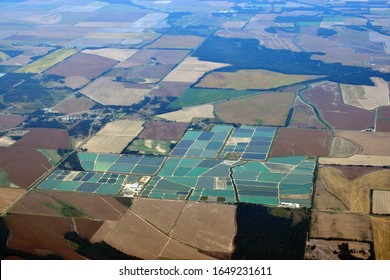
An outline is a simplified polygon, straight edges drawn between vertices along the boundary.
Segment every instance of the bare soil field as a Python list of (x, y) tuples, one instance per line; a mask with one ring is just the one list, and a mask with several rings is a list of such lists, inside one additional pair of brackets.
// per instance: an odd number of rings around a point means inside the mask
[(330, 192), (325, 188), (325, 185), (321, 179), (322, 178), (317, 178), (315, 185), (313, 197), (313, 208), (317, 210), (322, 210), (343, 211), (347, 211), (348, 209), (345, 205), (342, 200), (341, 200), (336, 196)]
[(281, 156), (305, 155), (310, 156), (327, 156), (329, 152), (329, 148), (331, 139), (331, 132), (328, 130), (298, 129), (288, 128), (280, 128), (273, 143), (271, 153), (270, 155), (274, 157)]
[(13, 145), (15, 147), (25, 147), (47, 149), (60, 149), (58, 148), (67, 149), (70, 147), (70, 139), (67, 131), (66, 130), (47, 128), (30, 128), (31, 131)]
[(5, 130), (13, 128), (22, 123), (25, 119), (25, 117), (17, 115), (4, 115), (0, 114), (0, 131), (3, 130)]
[(376, 127), (376, 131), (386, 132), (390, 132), (390, 106), (385, 106), (387, 107), (382, 107), (378, 109)]
[[(340, 252), (339, 246), (344, 243), (348, 243), (349, 249), (354, 251), (354, 253), (351, 253), (353, 256), (361, 259), (367, 259), (371, 256), (370, 250), (371, 248), (370, 243), (350, 241), (333, 240), (311, 239), (306, 243), (305, 260), (340, 260), (337, 253), (341, 253)], [(337, 252), (336, 254), (333, 252)]]
[(387, 169), (388, 168), (378, 167), (371, 167), (353, 166), (335, 166), (338, 170), (342, 172), (343, 176), (347, 178), (349, 180), (354, 180), (360, 178), (360, 177), (373, 172), (378, 171), (386, 171)]
[(150, 223), (164, 232), (164, 233), (169, 234), (170, 232), (176, 224), (177, 220), (181, 214), (186, 204), (186, 201), (177, 201), (161, 200), (157, 200), (142, 198), (137, 198), (131, 207), (131, 209), (139, 215)]
[(190, 107), (176, 111), (164, 114), (159, 115), (155, 116), (157, 117), (168, 120), (169, 121), (186, 122), (186, 123), (190, 122), (193, 118), (214, 118), (214, 106), (210, 104), (205, 105)]
[(361, 155), (353, 155), (353, 156), (346, 158), (337, 158), (323, 157), (319, 158), (319, 163), (325, 165), (332, 165), (353, 166), (384, 167), (388, 167), (390, 166), (389, 157), (387, 156), (381, 156)]
[(293, 114), (290, 121), (289, 126), (289, 127), (306, 128), (315, 128), (322, 129), (326, 127), (318, 120), (318, 118), (311, 107), (309, 105), (302, 101), (300, 97), (296, 97), (293, 110)]
[(120, 120), (106, 124), (96, 135), (89, 139), (87, 143), (83, 147), (89, 149), (87, 150), (91, 152), (114, 153), (119, 153), (143, 130), (143, 126), (144, 121)]
[(71, 114), (87, 111), (95, 105), (96, 103), (89, 99), (82, 96), (83, 97), (76, 98), (78, 97), (73, 97), (66, 99), (51, 109), (54, 112), (62, 113), (67, 115)]
[(372, 77), (371, 79), (376, 86), (365, 86), (351, 85), (341, 84), (340, 86), (343, 98), (344, 103), (368, 110), (373, 110), (378, 107), (390, 105), (389, 95), (390, 94), (388, 83), (381, 78)]
[(0, 168), (7, 172), (8, 178), (12, 183), (22, 188), (26, 188), (36, 180), (48, 170), (51, 166), (47, 158), (42, 154), (36, 150), (32, 148), (16, 147), (0, 147)]
[(164, 65), (169, 64), (167, 65), (177, 64), (189, 54), (189, 50), (169, 50), (147, 49), (140, 50), (129, 58), (116, 66), (118, 68), (126, 68), (135, 66), (142, 65), (149, 63), (158, 63)]
[(183, 82), (194, 83), (207, 72), (220, 68), (225, 67), (230, 65), (230, 64), (210, 62), (208, 61), (201, 61), (195, 57), (188, 57), (183, 61), (168, 75), (164, 79), (165, 82)]
[(390, 191), (388, 191), (374, 190), (372, 196), (372, 213), (377, 214), (390, 214)]
[(363, 241), (373, 241), (372, 231), (371, 218), (367, 216), (358, 214), (351, 213), (331, 212), (325, 212), (313, 211), (312, 216), (310, 235), (311, 238), (330, 238), (343, 239)]
[(90, 79), (87, 78), (82, 76), (69, 76), (64, 78), (64, 85), (73, 89), (77, 89), (81, 88), (90, 82)]
[(371, 132), (349, 131), (345, 131), (337, 130), (335, 136), (346, 139), (353, 143), (359, 147), (360, 147), (359, 154), (369, 155), (390, 156), (390, 133), (380, 132)]
[(159, 121), (149, 121), (144, 124), (144, 129), (139, 136), (139, 138), (144, 139), (167, 140), (179, 141), (190, 124), (188, 123), (165, 122)]
[(211, 73), (206, 76), (196, 85), (197, 87), (212, 88), (226, 88), (239, 90), (254, 89), (270, 89), (293, 84), (312, 79), (318, 78), (320, 76), (298, 75), (291, 75), (275, 72), (264, 70), (240, 70), (236, 72), (215, 72)]
[(9, 188), (5, 188), (1, 187), (0, 190), (0, 213), (4, 212), (8, 207), (12, 205), (25, 191), (24, 189)]
[(160, 256), (160, 259), (182, 260), (211, 260), (216, 259), (212, 257), (201, 253), (196, 249), (172, 239), (170, 239), (166, 245), (163, 251)]
[(83, 50), (81, 53), (91, 54), (101, 56), (110, 59), (122, 62), (123, 61), (124, 61), (133, 55), (139, 50), (135, 49), (128, 49), (108, 48), (103, 48), (101, 49), (93, 49)]
[(366, 214), (370, 214), (370, 189), (390, 190), (390, 171), (378, 171), (367, 174), (355, 180), (349, 180), (343, 176), (341, 172), (335, 168), (329, 167), (319, 167), (318, 176), (317, 180), (321, 180), (326, 189), (342, 201), (347, 207), (349, 211), (362, 213)]
[(264, 125), (284, 125), (293, 102), (295, 93), (291, 92), (272, 92), (238, 99), (216, 104), (216, 115), (222, 120), (229, 123), (253, 124)]
[(113, 197), (109, 196), (105, 196), (86, 194), (64, 192), (52, 191), (31, 191), (17, 203), (11, 210), (12, 213), (28, 214), (32, 214), (50, 216), (56, 216), (60, 217), (63, 216), (61, 212), (56, 211), (54, 206), (58, 205), (58, 201), (59, 201), (76, 209), (82, 213), (87, 217), (92, 219), (107, 220), (119, 220), (122, 215), (126, 212), (127, 208), (119, 202)]
[(191, 84), (192, 83), (172, 82), (160, 82), (150, 93), (150, 95), (162, 97), (174, 96), (176, 97), (182, 94)]
[(155, 259), (159, 258), (169, 239), (169, 238), (158, 230), (153, 226), (146, 222), (133, 212), (129, 210), (117, 223), (114, 229), (113, 228), (104, 239), (104, 241), (122, 252), (145, 259)]
[(360, 148), (351, 142), (343, 138), (338, 137), (334, 137), (332, 141), (332, 142), (329, 155), (330, 157), (343, 158), (349, 157), (353, 155), (358, 153)]
[(218, 252), (232, 253), (233, 249), (233, 239), (236, 233), (236, 227), (235, 218), (236, 206), (217, 204), (207, 204), (195, 202), (188, 202), (177, 222), (176, 226), (172, 231), (171, 236), (179, 240), (205, 251)]
[(199, 36), (187, 35), (163, 35), (150, 45), (149, 44), (148, 48), (161, 48), (165, 49), (169, 48), (176, 49), (194, 49), (204, 41), (204, 38)]
[(242, 29), (245, 25), (248, 22), (246, 21), (237, 21), (234, 20), (230, 21), (226, 21), (222, 26), (222, 28), (231, 29)]
[(375, 117), (374, 112), (369, 111), (349, 105), (344, 104), (342, 101), (338, 86), (336, 83), (325, 82), (317, 84), (311, 88), (303, 92), (304, 98), (317, 107), (321, 115), (325, 120), (327, 122), (336, 129), (349, 130), (363, 130), (374, 126)]
[(83, 259), (85, 258), (74, 252), (74, 247), (66, 240), (62, 237), (66, 232), (73, 231), (77, 231), (83, 238), (91, 238), (91, 233), (96, 232), (103, 222), (99, 221), (94, 221), (79, 219), (69, 219), (54, 217), (34, 215), (12, 214), (12, 215), (4, 217), (5, 222), (11, 233), (10, 237), (7, 244), (9, 248), (14, 249), (21, 250), (41, 255), (51, 254), (55, 254), (67, 259)]
[(118, 82), (114, 81), (112, 77), (105, 76), (97, 79), (81, 90), (80, 92), (85, 95), (97, 102), (103, 105), (110, 105), (129, 106), (137, 102), (141, 99), (152, 90), (150, 89), (137, 89), (128, 87), (126, 83)]
[(376, 259), (381, 260), (390, 260), (390, 218), (386, 217), (372, 217), (372, 222), (374, 241), (374, 246)]
[(118, 63), (115, 60), (98, 55), (86, 53), (78, 53), (70, 58), (58, 64), (45, 72), (45, 73), (58, 75), (66, 77), (73, 76), (81, 76), (86, 78), (91, 79), (96, 77), (115, 66)]

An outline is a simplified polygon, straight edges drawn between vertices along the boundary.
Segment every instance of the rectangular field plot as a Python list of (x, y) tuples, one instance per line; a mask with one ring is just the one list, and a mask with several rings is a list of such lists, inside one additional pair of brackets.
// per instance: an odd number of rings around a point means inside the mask
[(103, 153), (78, 153), (79, 159), (84, 170), (91, 171), (103, 172), (118, 173), (127, 173), (143, 175), (155, 175), (160, 168), (164, 161), (166, 157), (153, 156), (131, 155), (101, 154)]
[(175, 199), (197, 201), (215, 201), (228, 203), (232, 203), (236, 202), (234, 187), (230, 178), (230, 169), (232, 166), (225, 163), (221, 160), (213, 159), (185, 158), (169, 158), (161, 170), (156, 177), (154, 177), (142, 193), (142, 196), (153, 198), (166, 199)]
[(181, 140), (172, 151), (171, 156), (188, 157), (215, 158), (217, 158), (220, 151), (221, 150), (233, 127), (229, 126), (220, 125), (216, 125), (209, 131), (187, 131)]
[(284, 158), (272, 158), (267, 162), (246, 162), (232, 168), (234, 183), (237, 188), (238, 198), (240, 202), (254, 203), (274, 206), (278, 206), (282, 204), (299, 204), (299, 207), (311, 207), (311, 197), (313, 189), (313, 174), (316, 163), (314, 158), (310, 157), (286, 157)]
[(55, 170), (49, 177), (38, 186), (38, 189), (47, 190), (66, 191), (70, 191), (108, 195), (117, 195), (123, 187), (134, 183), (133, 177), (122, 174), (89, 172), (79, 171)]
[(377, 214), (390, 214), (390, 191), (388, 191), (374, 190), (372, 194), (372, 213)]
[(264, 161), (268, 156), (269, 150), (276, 132), (276, 128), (268, 127), (242, 126), (242, 127), (234, 129), (221, 153), (218, 158), (221, 158), (231, 160), (253, 160)]

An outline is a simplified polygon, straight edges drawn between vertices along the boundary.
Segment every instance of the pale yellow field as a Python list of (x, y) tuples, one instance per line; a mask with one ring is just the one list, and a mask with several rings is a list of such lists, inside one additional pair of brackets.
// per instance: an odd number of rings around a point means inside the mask
[(187, 57), (184, 61), (166, 76), (162, 81), (171, 82), (185, 82), (194, 83), (207, 72), (220, 68), (225, 67), (230, 65), (230, 64), (210, 62), (206, 61), (201, 61), (195, 57)]
[(365, 166), (390, 166), (390, 157), (386, 156), (381, 156), (361, 155), (354, 155), (348, 158), (335, 158), (323, 157), (319, 158), (319, 163), (325, 165), (344, 165)]
[(210, 104), (206, 104), (206, 105), (197, 106), (193, 107), (189, 107), (181, 110), (168, 113), (155, 116), (157, 117), (172, 121), (183, 122), (190, 122), (193, 118), (197, 117), (202, 118), (214, 118), (214, 106)]
[(11, 139), (11, 138), (7, 136), (3, 136), (1, 137), (0, 138), (0, 147), (8, 147), (14, 144), (15, 142), (16, 144), (16, 141)]
[(143, 129), (142, 124), (145, 122), (141, 121), (137, 121), (122, 120), (109, 123), (94, 136), (90, 139), (87, 142), (83, 147), (84, 148), (91, 152), (112, 153), (120, 153)]
[(78, 52), (76, 51), (78, 50), (70, 49), (60, 49), (49, 54), (15, 71), (15, 73), (41, 73), (44, 71), (60, 62)]
[(359, 152), (359, 147), (356, 146), (351, 142), (345, 139), (338, 137), (334, 137), (332, 141), (329, 157), (340, 157), (344, 158), (349, 157)]
[(2, 60), (6, 60), (10, 58), (10, 56), (5, 53), (1, 51), (0, 52), (0, 59)]
[(320, 167), (318, 174), (318, 180), (321, 180), (327, 190), (341, 200), (347, 207), (349, 211), (362, 213), (366, 214), (370, 214), (370, 190), (374, 189), (385, 190), (390, 190), (390, 171), (377, 171), (362, 176), (355, 180), (349, 180), (343, 176), (341, 172), (335, 168), (329, 167)]
[(344, 103), (351, 105), (368, 110), (372, 110), (379, 107), (384, 106), (390, 105), (389, 94), (390, 93), (388, 83), (381, 78), (373, 77), (370, 79), (374, 82), (375, 86), (364, 86), (354, 85), (340, 84), (342, 94)]
[(377, 260), (390, 260), (390, 218), (386, 217), (372, 217), (373, 234), (374, 238), (374, 243), (375, 255)]
[(138, 50), (134, 49), (128, 49), (108, 48), (103, 48), (101, 49), (93, 49), (83, 50), (82, 53), (93, 54), (108, 58), (122, 62), (130, 57), (135, 54)]
[(241, 90), (250, 89), (267, 89), (279, 87), (297, 83), (308, 80), (317, 78), (319, 76), (301, 75), (291, 75), (275, 72), (264, 70), (240, 70), (236, 72), (216, 72), (209, 74), (200, 81), (197, 85), (197, 87), (215, 88), (225, 88)]
[(0, 188), (0, 213), (1, 213), (6, 209), (20, 197), (26, 190), (22, 189), (10, 188)]
[(375, 190), (373, 191), (372, 202), (372, 212), (376, 214), (390, 214), (390, 191)]
[(129, 106), (137, 102), (152, 90), (150, 89), (140, 89), (130, 88), (126, 87), (126, 83), (119, 82), (113, 81), (113, 78), (105, 76), (97, 79), (85, 87), (80, 92), (94, 100), (99, 103), (106, 105), (110, 105)]

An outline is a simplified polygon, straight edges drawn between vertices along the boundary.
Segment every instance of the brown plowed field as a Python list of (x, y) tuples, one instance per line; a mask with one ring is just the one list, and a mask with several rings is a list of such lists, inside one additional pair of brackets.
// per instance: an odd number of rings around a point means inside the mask
[(18, 125), (24, 121), (25, 117), (24, 117), (17, 115), (0, 115), (0, 131), (3, 130), (5, 130), (16, 127)]
[(68, 149), (70, 145), (70, 139), (68, 134), (66, 130), (47, 128), (31, 128), (29, 133), (28, 133), (20, 140), (16, 142), (13, 146), (16, 147), (25, 147), (47, 149), (51, 149), (55, 150), (59, 148)]
[(338, 85), (335, 83), (325, 82), (327, 83), (321, 83), (303, 92), (304, 97), (312, 104), (317, 107), (321, 115), (330, 125), (336, 129), (347, 130), (363, 130), (374, 126), (375, 117), (374, 112), (369, 111), (349, 105), (344, 104), (342, 101)]
[(4, 217), (4, 220), (11, 233), (8, 242), (8, 247), (10, 248), (44, 255), (52, 253), (56, 254), (66, 259), (83, 259), (85, 258), (75, 253), (73, 248), (68, 241), (67, 241), (62, 237), (67, 231), (77, 230), (82, 237), (88, 238), (101, 226), (102, 222), (78, 219), (76, 223), (77, 229), (74, 226), (74, 220), (56, 217), (32, 215), (12, 214), (12, 215)]
[(317, 179), (315, 185), (313, 199), (313, 208), (319, 210), (326, 210), (343, 211), (347, 211), (348, 209), (343, 202), (333, 194), (326, 189), (324, 184), (321, 179)]
[(319, 156), (327, 156), (329, 152), (329, 148), (331, 139), (331, 134), (329, 130), (298, 129), (288, 128), (280, 128), (273, 143), (271, 152), (271, 156), (289, 156), (296, 155)]
[(0, 213), (1, 213), (6, 209), (20, 197), (25, 191), (24, 189), (6, 188), (0, 188)]
[(11, 212), (16, 213), (29, 214), (46, 215), (61, 216), (61, 214), (55, 210), (49, 205), (57, 205), (56, 199), (77, 209), (88, 217), (95, 219), (106, 220), (117, 220), (126, 212), (127, 208), (119, 202), (113, 197), (74, 193), (51, 191), (31, 191), (24, 197), (12, 208)]
[(174, 49), (178, 48), (183, 49), (191, 49), (195, 48), (204, 41), (204, 38), (198, 36), (186, 35), (164, 35), (147, 47), (150, 48), (170, 48)]
[(363, 176), (364, 175), (377, 171), (385, 171), (389, 169), (378, 167), (371, 167), (351, 166), (337, 166), (336, 168), (341, 171), (344, 176), (345, 177), (349, 180), (354, 180), (359, 178)]
[(376, 129), (377, 131), (386, 132), (390, 132), (390, 106), (385, 106), (387, 107), (382, 107), (378, 109), (378, 116), (376, 125)]
[(182, 94), (191, 84), (192, 83), (174, 82), (160, 82), (157, 88), (153, 89), (150, 93), (150, 95), (157, 96), (165, 97), (170, 96), (174, 96), (176, 97)]
[(233, 239), (236, 233), (236, 225), (235, 220), (236, 210), (236, 206), (217, 204), (207, 204), (195, 202), (188, 202), (177, 222), (176, 226), (172, 231), (171, 236), (183, 242), (203, 250), (208, 251), (232, 253), (233, 249)]
[(166, 122), (156, 121), (149, 121), (144, 124), (145, 128), (139, 136), (139, 138), (144, 139), (166, 140), (179, 141), (183, 135), (185, 131), (189, 125), (189, 123)]
[(140, 198), (135, 201), (131, 207), (132, 210), (141, 216), (146, 220), (161, 230), (165, 233), (168, 233), (172, 230), (186, 203), (186, 201), (179, 201), (157, 200)]
[(82, 53), (78, 53), (70, 58), (58, 64), (45, 72), (47, 74), (53, 74), (62, 76), (66, 77), (71, 76), (82, 76), (91, 79), (96, 77), (115, 66), (118, 63), (114, 60), (97, 55)]
[(63, 101), (59, 104), (52, 108), (53, 111), (56, 112), (67, 114), (73, 114), (75, 113), (87, 111), (97, 103), (94, 102), (90, 99), (83, 97), (78, 98), (74, 97), (69, 98)]
[(361, 147), (359, 154), (369, 155), (390, 156), (390, 133), (380, 132), (372, 132), (350, 131), (342, 131), (338, 130), (335, 135), (338, 137), (344, 138)]
[(315, 238), (328, 238), (345, 239), (363, 241), (373, 241), (372, 231), (371, 218), (367, 216), (358, 214), (350, 213), (332, 212), (334, 213), (313, 211), (311, 224), (310, 237)]
[(48, 170), (51, 166), (47, 158), (42, 154), (36, 150), (31, 148), (17, 147), (0, 147), (0, 168), (7, 172), (8, 178), (11, 182), (20, 187), (26, 188), (30, 185)]

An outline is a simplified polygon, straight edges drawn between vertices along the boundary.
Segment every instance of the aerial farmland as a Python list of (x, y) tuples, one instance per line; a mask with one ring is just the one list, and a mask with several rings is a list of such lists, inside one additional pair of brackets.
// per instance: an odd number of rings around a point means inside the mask
[(389, 209), (390, 177), (390, 26), (388, 20), (390, 10), (386, 1), (277, 1), (243, 0), (211, 1), (195, 0), (147, 1), (136, 0), (68, 1), (0, 1), (0, 227), (2, 235), (0, 255), (1, 259), (145, 259), (149, 260), (344, 259), (390, 259), (390, 213)]

